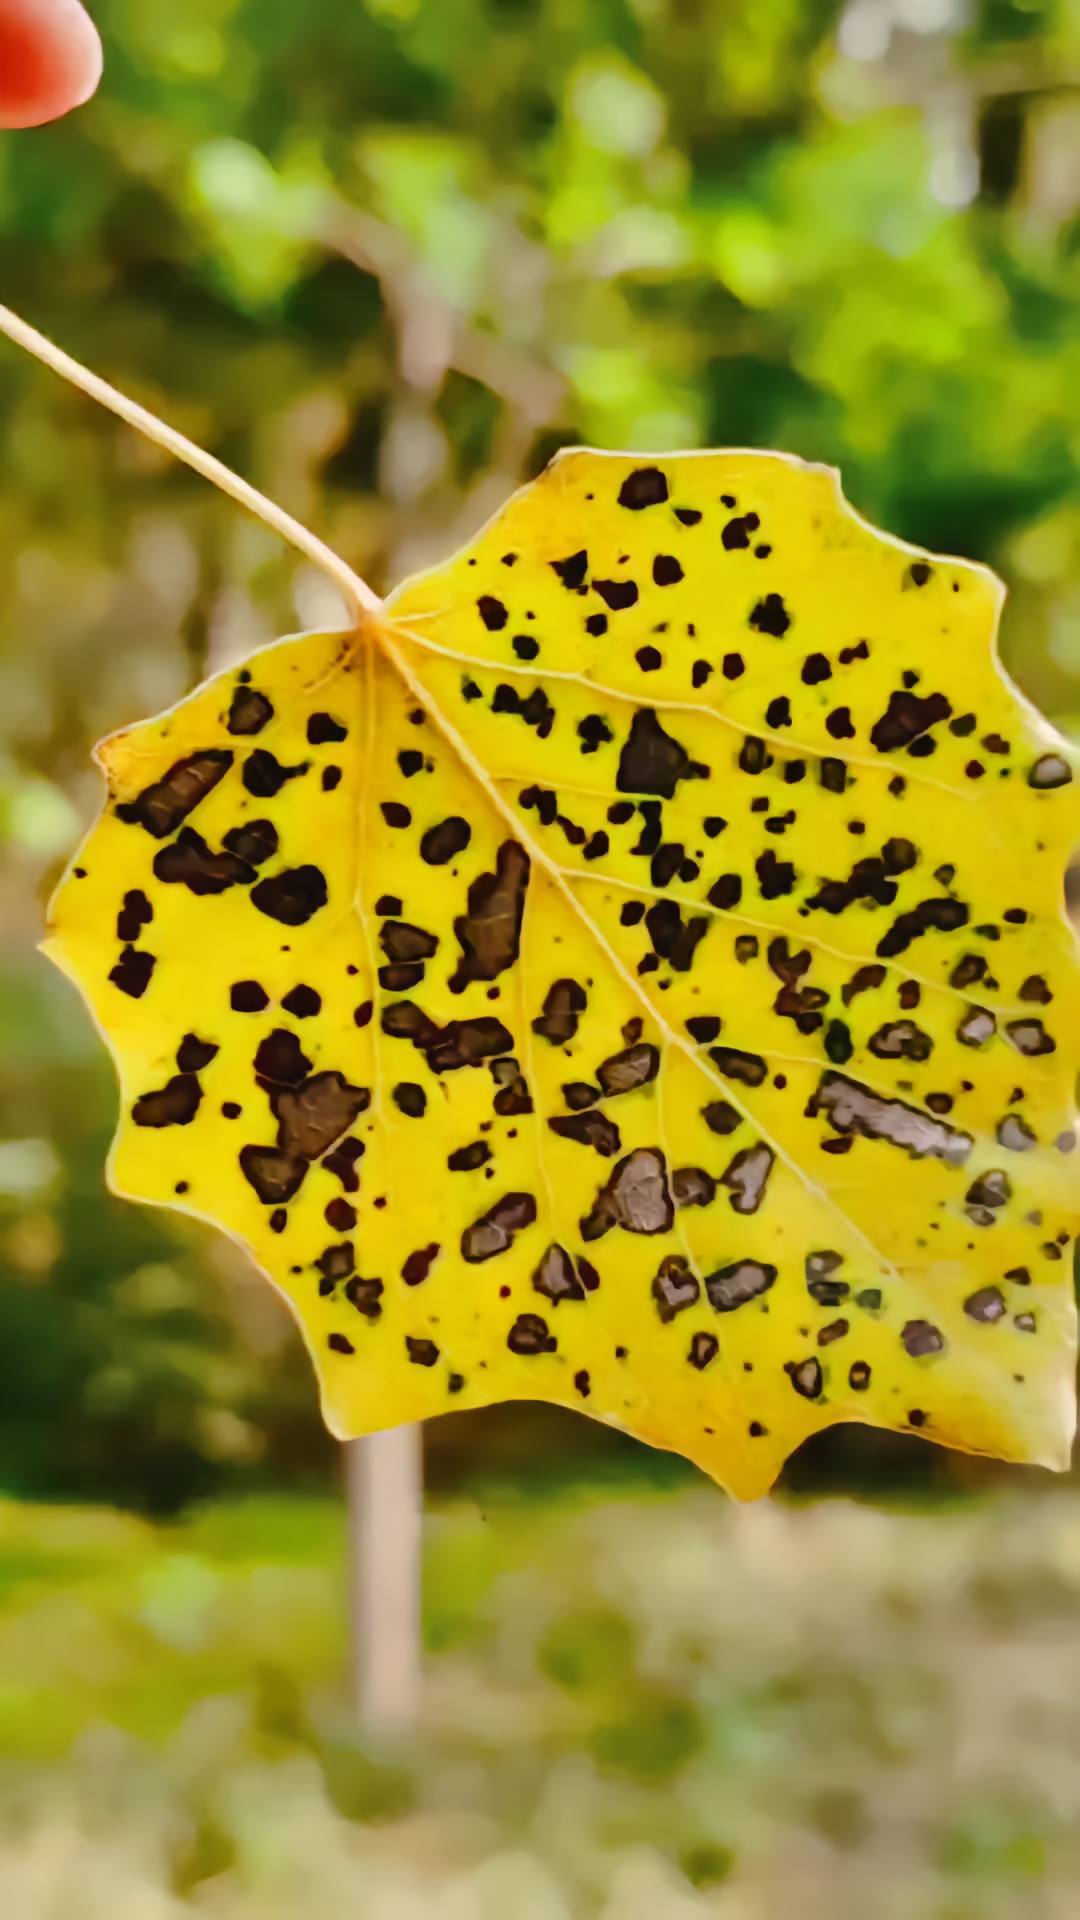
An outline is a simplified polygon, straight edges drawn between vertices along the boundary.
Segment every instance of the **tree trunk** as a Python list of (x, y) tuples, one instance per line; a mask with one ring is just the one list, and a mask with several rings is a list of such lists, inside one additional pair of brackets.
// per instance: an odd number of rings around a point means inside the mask
[(351, 1696), (360, 1724), (374, 1732), (402, 1731), (415, 1723), (419, 1707), (421, 1672), (420, 1600), (420, 1559), (423, 1482), (421, 1426), (415, 1424), (375, 1434), (344, 1446), (348, 1520)]

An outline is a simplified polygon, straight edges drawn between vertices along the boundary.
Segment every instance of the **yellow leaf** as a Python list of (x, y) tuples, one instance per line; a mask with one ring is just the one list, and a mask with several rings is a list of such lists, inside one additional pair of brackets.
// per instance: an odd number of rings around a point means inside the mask
[(575, 451), (562, 454), (451, 562), (407, 584), (358, 631), (285, 639), (100, 747), (109, 801), (53, 901), (49, 951), (80, 985), (117, 1060), (124, 1109), (110, 1172), (118, 1192), (211, 1218), (241, 1240), (290, 1301), (316, 1362), (328, 1421), (339, 1436), (507, 1398), (552, 1400), (684, 1453), (742, 1498), (762, 1492), (804, 1436), (841, 1420), (912, 1431), (964, 1450), (1063, 1467), (1072, 1433), (1075, 1320), (1068, 1244), (1076, 1222), (1073, 1122), (1078, 966), (1062, 903), (1063, 866), (1078, 835), (1074, 753), (1020, 700), (994, 656), (1000, 586), (984, 569), (903, 548), (858, 520), (829, 472), (770, 454), (639, 457)]

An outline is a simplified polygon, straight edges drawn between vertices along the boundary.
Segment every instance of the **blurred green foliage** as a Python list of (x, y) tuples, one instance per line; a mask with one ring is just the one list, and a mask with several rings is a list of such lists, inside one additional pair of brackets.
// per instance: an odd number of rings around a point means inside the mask
[[(837, 463), (857, 507), (898, 534), (991, 561), (1011, 586), (1004, 652), (1027, 691), (1060, 719), (1078, 710), (1079, 340), (1080, 15), (1059, 0), (407, 0), (99, 0), (107, 69), (100, 96), (66, 123), (0, 145), (0, 272), (7, 301), (302, 515), (379, 586), (448, 551), (563, 441), (617, 446), (766, 444)], [(167, 1510), (229, 1476), (324, 1468), (312, 1391), (276, 1302), (223, 1243), (108, 1200), (100, 1176), (114, 1100), (106, 1064), (71, 994), (32, 957), (44, 884), (97, 802), (87, 747), (100, 732), (176, 698), (199, 672), (278, 632), (335, 614), (325, 583), (212, 491), (5, 347), (0, 357), (5, 536), (0, 552), (0, 895), (4, 908), (0, 1181), (0, 1481), (27, 1491), (98, 1493)], [(527, 1464), (538, 1429), (505, 1422), (466, 1429)], [(674, 1747), (693, 1733), (659, 1697), (654, 1712)], [(911, 1450), (875, 1454), (907, 1471)]]
[(1080, 1867), (1075, 1778), (1080, 1722), (1080, 1529), (1074, 1499), (1056, 1489), (920, 1512), (824, 1500), (734, 1508), (703, 1487), (658, 1497), (638, 1483), (620, 1493), (585, 1478), (576, 1491), (525, 1500), (504, 1488), (428, 1503), (425, 1557), (426, 1666), (422, 1723), (411, 1737), (380, 1741), (359, 1732), (341, 1702), (343, 1517), (338, 1503), (282, 1498), (219, 1502), (169, 1527), (109, 1511), (0, 1504), (0, 1910), (28, 1920), (324, 1920), (658, 1920), (869, 1920), (1068, 1920)]

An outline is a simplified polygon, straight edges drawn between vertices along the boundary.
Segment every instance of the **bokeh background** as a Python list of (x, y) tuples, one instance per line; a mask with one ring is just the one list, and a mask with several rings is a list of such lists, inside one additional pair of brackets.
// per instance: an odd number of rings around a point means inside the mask
[[(1075, 1484), (968, 1463), (913, 1442), (835, 1432), (792, 1463), (780, 1498), (740, 1511), (690, 1471), (569, 1416), (505, 1409), (428, 1430), (423, 1724), (392, 1743), (363, 1733), (346, 1702), (341, 1472), (285, 1311), (233, 1248), (192, 1226), (110, 1200), (101, 1173), (115, 1105), (110, 1070), (74, 995), (34, 954), (47, 886), (98, 802), (89, 744), (272, 635), (336, 617), (330, 588), (231, 504), (4, 345), (0, 365), (0, 1908), (14, 1920), (579, 1920), (769, 1920), (786, 1905), (804, 1920), (1075, 1920), (1080, 1901), (1080, 1505)], [(70, 121), (0, 144), (0, 281), (6, 301), (301, 515), (379, 588), (449, 551), (560, 444), (774, 446), (839, 465), (852, 502), (898, 535), (990, 562), (1009, 584), (1002, 650), (1021, 686), (1067, 729), (1080, 717), (1080, 16), (1074, 0), (191, 0), (98, 0), (107, 63), (100, 97)]]

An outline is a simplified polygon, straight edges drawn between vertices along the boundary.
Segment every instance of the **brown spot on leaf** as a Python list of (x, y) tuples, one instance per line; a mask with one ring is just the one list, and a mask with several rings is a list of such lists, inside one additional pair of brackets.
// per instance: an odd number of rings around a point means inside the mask
[(668, 1324), (681, 1312), (695, 1303), (699, 1297), (700, 1285), (683, 1255), (669, 1255), (663, 1259), (653, 1280), (651, 1289), (661, 1323)]
[(235, 736), (248, 736), (256, 734), (274, 717), (274, 707), (267, 696), (246, 684), (238, 684), (234, 690), (226, 722), (227, 730)]
[(507, 1344), (511, 1352), (522, 1357), (529, 1357), (556, 1351), (557, 1342), (550, 1332), (546, 1322), (541, 1316), (524, 1312), (516, 1318), (507, 1336)]
[(587, 1240), (597, 1238), (615, 1225), (638, 1234), (654, 1234), (669, 1231), (674, 1217), (674, 1204), (667, 1180), (665, 1157), (658, 1148), (638, 1148), (618, 1162), (609, 1181), (599, 1192), (591, 1212), (582, 1223), (582, 1232)]
[[(305, 1161), (320, 1158), (351, 1126), (355, 1120), (370, 1104), (370, 1089), (351, 1085), (340, 1072), (334, 1070), (315, 1073), (297, 1087), (289, 1087), (273, 1093), (271, 1103), (279, 1125), (278, 1144)], [(330, 1168), (341, 1176), (340, 1166)], [(343, 1178), (347, 1190), (353, 1190)], [(360, 1143), (346, 1143), (358, 1148)]]
[(548, 1123), (551, 1130), (559, 1136), (590, 1147), (603, 1156), (610, 1157), (620, 1150), (621, 1142), (619, 1129), (608, 1117), (595, 1108), (585, 1111), (552, 1117)]
[(721, 1176), (721, 1183), (729, 1189), (731, 1196), (731, 1207), (736, 1213), (747, 1215), (755, 1213), (762, 1202), (775, 1157), (773, 1151), (761, 1141), (737, 1153)]
[(156, 838), (164, 838), (174, 832), (224, 776), (234, 761), (232, 751), (224, 749), (209, 749), (191, 755), (174, 763), (161, 780), (148, 785), (133, 801), (119, 803), (116, 808), (117, 817), (127, 823), (138, 824)]
[(545, 1251), (533, 1275), (533, 1288), (556, 1305), (565, 1300), (579, 1301), (585, 1299), (585, 1289), (566, 1250), (557, 1243), (552, 1243)]
[(874, 1093), (871, 1089), (840, 1074), (825, 1073), (806, 1107), (807, 1118), (823, 1113), (836, 1132), (884, 1142), (903, 1149), (913, 1157), (933, 1156), (955, 1166), (963, 1162), (974, 1144), (971, 1136), (951, 1127), (918, 1108)]
[(193, 1120), (201, 1102), (201, 1088), (194, 1073), (185, 1071), (170, 1079), (163, 1088), (145, 1093), (134, 1101), (131, 1120), (140, 1127), (155, 1128), (176, 1125), (187, 1125)]
[(685, 748), (664, 729), (652, 708), (637, 708), (633, 716), (629, 735), (621, 750), (616, 785), (620, 792), (655, 794), (668, 799), (673, 798), (679, 781), (687, 778), (704, 777), (709, 770), (700, 763), (693, 761)]
[(627, 1048), (605, 1059), (595, 1070), (605, 1097), (612, 1097), (629, 1092), (654, 1080), (659, 1072), (660, 1057), (657, 1047), (643, 1042)]
[(717, 1312), (731, 1312), (760, 1297), (772, 1287), (777, 1277), (777, 1267), (751, 1259), (742, 1259), (720, 1268), (705, 1277), (705, 1289), (711, 1305)]
[(498, 848), (495, 873), (481, 874), (468, 888), (466, 914), (454, 920), (454, 928), (463, 954), (449, 985), (452, 992), (460, 992), (473, 981), (494, 979), (517, 961), (530, 867), (529, 857), (518, 843), (508, 839)]
[(587, 1007), (587, 997), (584, 989), (573, 979), (563, 978), (555, 981), (546, 994), (542, 1014), (532, 1021), (532, 1030), (555, 1045), (564, 1045), (575, 1037), (578, 1026), (578, 1017)]
[(449, 816), (424, 832), (420, 842), (420, 854), (426, 863), (435, 866), (447, 864), (470, 844), (471, 836), (471, 827), (461, 816)]
[(531, 1194), (514, 1192), (503, 1196), (463, 1233), (461, 1240), (462, 1256), (469, 1263), (479, 1263), (509, 1250), (516, 1233), (531, 1225), (535, 1221), (537, 1212), (535, 1199)]
[(264, 1205), (275, 1206), (293, 1199), (307, 1173), (307, 1160), (280, 1148), (249, 1145), (240, 1149), (239, 1160), (241, 1171)]

